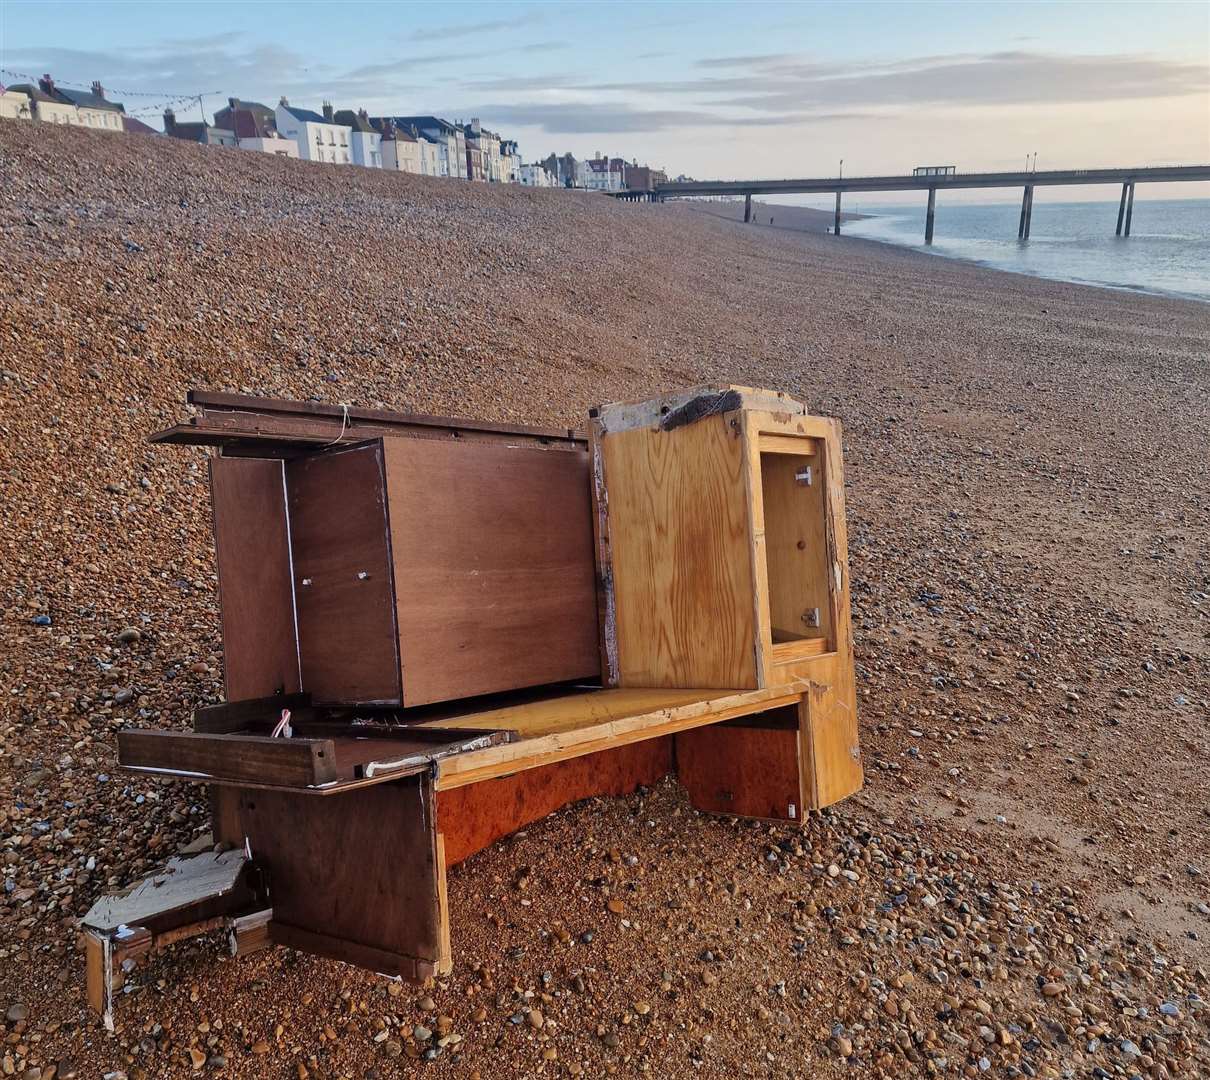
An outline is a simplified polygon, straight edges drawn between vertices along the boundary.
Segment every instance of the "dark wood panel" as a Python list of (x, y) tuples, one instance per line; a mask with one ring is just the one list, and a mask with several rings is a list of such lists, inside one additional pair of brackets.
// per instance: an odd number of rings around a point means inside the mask
[[(745, 725), (714, 725), (676, 734), (676, 774), (696, 808), (710, 812), (763, 819), (801, 820), (805, 809), (799, 755), (799, 724), (781, 722), (780, 709), (762, 716), (747, 718)], [(771, 726), (754, 726), (767, 715)]]
[(219, 579), (226, 690), (229, 700), (255, 698), (276, 693), (293, 693), (299, 690), (298, 659), (294, 620), (284, 482), (281, 462), (272, 461), (210, 457), (210, 471), (216, 558)]
[(207, 734), (127, 729), (118, 732), (118, 762), (122, 767), (180, 774), (188, 778), (233, 782), (245, 782), (297, 787), (310, 787), (334, 781), (337, 776), (337, 759), (332, 739), (276, 738), (235, 734)]
[(446, 865), (453, 866), (504, 836), (535, 821), (572, 802), (599, 795), (619, 796), (633, 792), (639, 785), (652, 785), (672, 769), (672, 739), (664, 736), (466, 786), (438, 792), (438, 824), (444, 838)]
[[(361, 964), (366, 949), (434, 964), (440, 959), (446, 914), (438, 896), (444, 867), (438, 866), (431, 777), (421, 774), (396, 782), (358, 790), (330, 798), (259, 791), (241, 792), (240, 817), (256, 864), (266, 870), (273, 917), (273, 939), (282, 940), (282, 926), (349, 946), (338, 958)], [(332, 950), (315, 950), (336, 957)]]
[(410, 706), (540, 684), (596, 677), (599, 673), (594, 562), (587, 455), (499, 444), (387, 439), (385, 449), (405, 704)]
[(381, 443), (373, 443), (351, 448), (338, 448), (295, 459), (286, 464), (302, 684), (317, 704), (350, 703), (399, 703), (401, 696)]
[(292, 723), (295, 727), (313, 714), (310, 695), (305, 693), (294, 693), (232, 701), (196, 709), (193, 715), (193, 729), (197, 732), (217, 734), (270, 729), (277, 724), (282, 709), (291, 709)]

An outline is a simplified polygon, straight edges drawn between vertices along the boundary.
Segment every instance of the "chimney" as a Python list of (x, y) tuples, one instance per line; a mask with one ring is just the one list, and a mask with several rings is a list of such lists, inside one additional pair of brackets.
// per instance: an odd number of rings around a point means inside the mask
[(229, 108), (233, 110), (237, 109), (239, 106), (239, 99), (234, 97), (229, 97), (228, 102)]
[(279, 101), (279, 105), (284, 107), (288, 107), (288, 99), (285, 95), (281, 96)]
[(357, 114), (360, 119), (368, 121), (368, 115), (367, 111), (364, 107), (359, 109)]
[(105, 89), (99, 80), (94, 80), (91, 85), (91, 92), (97, 97), (103, 100), (105, 99)]
[(171, 135), (175, 129), (176, 123), (174, 110), (169, 107), (164, 110), (163, 116), (165, 133)]
[(329, 123), (333, 122), (334, 114), (332, 103), (325, 101), (322, 106), (322, 113), (325, 121)]
[(49, 96), (53, 96), (55, 89), (54, 82), (50, 74), (43, 74), (39, 81), (39, 89)]

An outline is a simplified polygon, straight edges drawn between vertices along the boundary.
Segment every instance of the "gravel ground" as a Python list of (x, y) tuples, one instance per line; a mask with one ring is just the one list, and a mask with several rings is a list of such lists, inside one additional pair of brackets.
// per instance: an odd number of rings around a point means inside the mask
[[(616, 204), (600, 196), (496, 188), (283, 161), (248, 153), (0, 121), (0, 475), (3, 713), (0, 717), (0, 1072), (21, 1077), (274, 1077), (845, 1076), (1196, 1077), (1210, 1075), (1210, 844), (1208, 380), (1210, 307), (1008, 275), (851, 239), (750, 229), (681, 207)], [(135, 974), (111, 1036), (84, 1009), (77, 921), (101, 890), (137, 879), (208, 828), (197, 789), (117, 775), (114, 730), (129, 724), (186, 727), (191, 708), (220, 698), (221, 659), (202, 451), (146, 446), (145, 435), (180, 418), (191, 386), (519, 421), (578, 424), (590, 404), (716, 379), (787, 389), (845, 422), (852, 571), (867, 790), (798, 831), (698, 816), (674, 785), (570, 808), (470, 860), (450, 875), (456, 971), (425, 989), (281, 950), (231, 961), (216, 939), (181, 945)]]

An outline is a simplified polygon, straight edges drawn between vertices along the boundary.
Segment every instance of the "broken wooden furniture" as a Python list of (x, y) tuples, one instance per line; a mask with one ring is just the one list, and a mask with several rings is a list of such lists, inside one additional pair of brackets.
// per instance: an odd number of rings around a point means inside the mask
[[(162, 910), (143, 882), (126, 901), (101, 900), (87, 918), (90, 1000), (104, 1012), (128, 966), (155, 947), (223, 924), (252, 944), (276, 942), (415, 981), (450, 969), (445, 870), (501, 837), (578, 798), (630, 792), (674, 772), (700, 810), (794, 822), (860, 788), (839, 429), (782, 394), (719, 386), (592, 411), (589, 435), (195, 392), (198, 415), (153, 440), (209, 447), (228, 703), (196, 711), (193, 732), (122, 731), (118, 762), (127, 771), (206, 783), (211, 792), (214, 840), (220, 849), (168, 868)], [(203, 896), (219, 861), (238, 878)]]

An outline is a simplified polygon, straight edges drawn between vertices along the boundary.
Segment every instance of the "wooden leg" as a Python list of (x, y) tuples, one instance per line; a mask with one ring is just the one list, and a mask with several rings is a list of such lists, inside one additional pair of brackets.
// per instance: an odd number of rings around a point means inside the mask
[(862, 787), (863, 781), (855, 710), (830, 686), (812, 683), (808, 692), (798, 706), (801, 744), (800, 755), (804, 765), (804, 786), (810, 809), (821, 809), (853, 794)]

